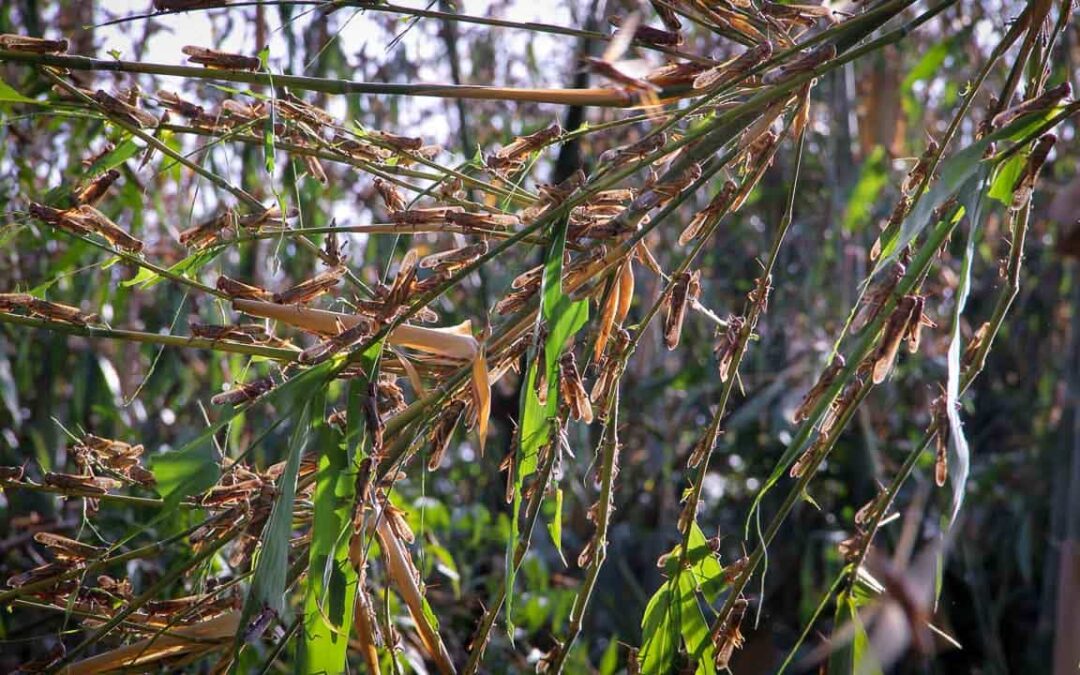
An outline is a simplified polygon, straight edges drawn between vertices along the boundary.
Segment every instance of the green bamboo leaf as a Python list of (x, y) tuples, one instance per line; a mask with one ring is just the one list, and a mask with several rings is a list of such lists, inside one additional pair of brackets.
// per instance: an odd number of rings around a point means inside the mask
[(96, 160), (83, 173), (84, 176), (94, 176), (119, 166), (129, 159), (133, 157), (144, 148), (139, 145), (132, 139), (130, 135), (126, 134), (125, 139), (121, 142), (112, 150)]
[(691, 524), (687, 559), (697, 587), (702, 591), (709, 603), (715, 603), (725, 585), (723, 577), (723, 567), (708, 544), (707, 539), (696, 521)]
[(41, 101), (37, 101), (31, 98), (26, 97), (18, 92), (4, 81), (0, 79), (0, 102), (13, 103), (29, 103), (34, 104), (43, 105), (47, 102)]
[(675, 600), (670, 581), (664, 583), (651, 599), (646, 607), (642, 624), (642, 646), (638, 654), (642, 675), (665, 675), (671, 672), (679, 641), (680, 628), (678, 617), (679, 607)]
[(692, 662), (696, 663), (695, 674), (700, 675), (715, 675), (715, 651), (710, 636), (710, 629), (697, 598), (694, 581), (689, 574), (681, 574), (679, 578), (681, 633), (688, 654)]
[[(347, 437), (340, 438), (320, 415), (312, 415), (313, 426), (316, 430), (316, 451), (320, 453), (313, 502), (314, 509), (304, 609), (304, 631), (296, 672), (344, 672), (349, 635), (352, 627), (354, 602), (358, 584), (357, 572), (349, 560), (349, 548), (356, 482), (354, 454), (367, 454), (369, 442), (363, 433), (363, 415), (347, 416)], [(368, 349), (360, 358), (364, 375), (349, 380), (348, 399), (366, 395), (368, 384), (376, 375), (376, 368), (382, 345), (381, 341)]]
[(1012, 202), (1014, 188), (1022, 172), (1029, 153), (1025, 152), (1019, 152), (1014, 155), (997, 167), (988, 196), (998, 201), (1008, 207)]
[(539, 452), (550, 440), (553, 430), (553, 422), (558, 410), (558, 362), (564, 347), (588, 320), (588, 301), (574, 301), (562, 292), (563, 260), (568, 219), (564, 217), (553, 225), (552, 242), (546, 256), (542, 282), (540, 314), (547, 327), (543, 366), (547, 377), (548, 393), (545, 406), (540, 404), (535, 385), (538, 365), (533, 351), (522, 392), (520, 438), (520, 445), (515, 459), (513, 505), (506, 560), (507, 576), (506, 610), (508, 631), (512, 634), (513, 626), (510, 620), (516, 569), (513, 560), (513, 552), (520, 530), (521, 488), (525, 478), (536, 472)]
[(555, 494), (554, 512), (551, 520), (548, 525), (548, 530), (554, 545), (565, 566), (566, 560), (562, 547), (562, 524), (563, 504), (564, 494), (562, 488), (557, 488)]
[[(219, 248), (198, 252), (186, 257), (166, 269), (170, 272), (191, 278), (207, 264), (217, 258), (224, 249)], [(120, 282), (123, 287), (138, 287), (142, 289), (148, 289), (167, 279), (154, 271), (143, 266), (134, 278)]]

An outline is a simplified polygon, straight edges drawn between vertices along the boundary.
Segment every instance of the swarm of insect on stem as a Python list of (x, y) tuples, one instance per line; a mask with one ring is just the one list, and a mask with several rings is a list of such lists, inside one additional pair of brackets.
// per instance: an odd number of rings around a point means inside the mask
[(906, 273), (906, 265), (898, 261), (884, 274), (882, 278), (868, 289), (856, 314), (851, 322), (850, 330), (851, 334), (856, 334), (875, 320), (903, 277)]
[(325, 293), (338, 284), (345, 273), (345, 267), (336, 267), (322, 272), (311, 278), (303, 281), (279, 293), (273, 294), (273, 302), (280, 304), (306, 304)]
[(743, 647), (744, 638), (741, 632), (741, 624), (749, 604), (747, 599), (740, 597), (735, 600), (729, 613), (713, 632), (711, 638), (715, 650), (714, 665), (719, 670), (728, 669), (730, 660), (735, 650)]
[(740, 316), (730, 315), (727, 319), (727, 325), (718, 329), (714, 337), (715, 341), (713, 351), (718, 363), (718, 371), (722, 382), (726, 382), (731, 374), (730, 370), (736, 353), (741, 343), (741, 335), (747, 320)]
[(189, 45), (182, 47), (181, 52), (187, 56), (189, 62), (199, 64), (211, 69), (230, 70), (258, 70), (261, 64), (259, 58), (255, 57), (221, 51), (214, 49)]
[(530, 134), (515, 138), (512, 142), (484, 158), (484, 165), (490, 171), (504, 178), (525, 168), (527, 160), (531, 154), (551, 144), (562, 135), (563, 131), (560, 125), (556, 122), (549, 126), (538, 130)]
[(879, 384), (885, 380), (891, 370), (901, 343), (907, 336), (917, 350), (918, 333), (921, 329), (922, 315), (920, 297), (908, 294), (900, 299), (885, 325), (879, 345), (871, 357), (873, 361), (872, 380), (874, 384)]
[(265, 394), (275, 387), (277, 383), (272, 376), (266, 376), (254, 380), (250, 382), (238, 384), (229, 390), (215, 395), (211, 400), (212, 405), (238, 405), (245, 402), (252, 401)]
[(1041, 94), (1003, 111), (995, 116), (991, 121), (991, 125), (995, 130), (1006, 126), (1018, 118), (1030, 113), (1045, 111), (1053, 108), (1071, 96), (1071, 84), (1067, 80), (1061, 84), (1046, 90)]
[(115, 181), (119, 179), (120, 173), (114, 169), (110, 169), (82, 185), (75, 193), (75, 199), (80, 205), (94, 206), (104, 197), (108, 190)]
[(793, 416), (793, 421), (798, 423), (808, 419), (811, 412), (821, 398), (832, 385), (847, 363), (841, 354), (837, 354), (824, 370), (818, 380), (805, 396)]
[(1054, 134), (1045, 134), (1038, 139), (1027, 159), (1023, 169), (1013, 188), (1013, 196), (1010, 206), (1011, 211), (1019, 211), (1026, 207), (1031, 197), (1039, 173), (1057, 139)]
[(576, 420), (581, 420), (587, 424), (591, 424), (593, 420), (593, 414), (592, 407), (582, 381), (573, 352), (569, 350), (559, 358), (559, 386), (562, 399), (569, 407), (571, 417)]
[(700, 294), (700, 271), (682, 272), (676, 275), (673, 280), (671, 293), (667, 305), (667, 312), (664, 325), (664, 340), (668, 350), (673, 350), (679, 345), (687, 305), (697, 299)]

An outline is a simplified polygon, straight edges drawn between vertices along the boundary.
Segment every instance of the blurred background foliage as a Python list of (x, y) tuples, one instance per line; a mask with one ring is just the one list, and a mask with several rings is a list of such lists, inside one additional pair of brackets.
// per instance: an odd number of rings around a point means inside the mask
[[(744, 522), (753, 497), (792, 435), (792, 412), (822, 367), (869, 268), (868, 253), (913, 161), (948, 123), (966, 87), (1023, 3), (962, 0), (901, 42), (828, 74), (814, 90), (792, 232), (776, 266), (770, 306), (741, 370), (741, 385), (705, 485), (701, 526), (708, 536), (719, 534), (724, 561), (742, 556)], [(1020, 294), (963, 412), (973, 456), (968, 492), (944, 576), (939, 623), (964, 649), (944, 648), (927, 664), (914, 657), (902, 667), (917, 672), (1044, 672), (1052, 651), (1058, 584), (1058, 548), (1076, 519), (1078, 428), (1077, 264), (1065, 251), (1080, 205), (1080, 153), (1069, 121), (1036, 193)], [(127, 3), (18, 0), (0, 8), (0, 32), (68, 36), (72, 53), (172, 62), (191, 31), (222, 47), (267, 43), (274, 72), (377, 82), (454, 82), (524, 87), (583, 85), (579, 57), (603, 51), (596, 41), (343, 8), (329, 13), (282, 2), (101, 26), (131, 10)], [(68, 433), (82, 431), (144, 443), (151, 454), (181, 447), (216, 418), (208, 397), (266, 365), (243, 356), (71, 336), (0, 325), (0, 463), (42, 472), (70, 467)], [(659, 325), (650, 327), (627, 371), (621, 393), (623, 455), (607, 558), (569, 671), (613, 673), (625, 663), (627, 646), (641, 643), (640, 616), (661, 578), (656, 559), (674, 545), (687, 455), (706, 423), (721, 386), (711, 351), (713, 324), (691, 312), (679, 351), (666, 351)], [(902, 361), (891, 380), (874, 390), (822, 470), (770, 549), (764, 584), (749, 587), (762, 608), (759, 627), (744, 625), (748, 643), (731, 664), (736, 672), (770, 672), (790, 648), (842, 563), (836, 544), (847, 536), (853, 514), (887, 480), (930, 422), (929, 406), (945, 373), (949, 315), (963, 242), (956, 238), (926, 282), (933, 328), (920, 355)], [(123, 139), (99, 120), (23, 106), (5, 111), (0, 144), (0, 290), (46, 291), (49, 298), (98, 312), (113, 327), (179, 333), (190, 315), (220, 322), (220, 306), (166, 282), (147, 288), (127, 283), (138, 271), (122, 263), (103, 267), (101, 250), (56, 235), (20, 215), (30, 198), (78, 180), (84, 159)], [(493, 391), (493, 434), (482, 457), (473, 436), (459, 435), (438, 471), (410, 472), (395, 494), (419, 535), (418, 561), (450, 652), (459, 655), (502, 575), (509, 520), (499, 462), (510, 446), (519, 397), (516, 378), (507, 378)], [(518, 102), (362, 95), (311, 99), (341, 118), (442, 144), (444, 164), (455, 164), (558, 120), (566, 129), (619, 119), (625, 111)], [(564, 629), (582, 575), (573, 562), (594, 529), (586, 520), (597, 431), (572, 424), (568, 441), (576, 456), (563, 464), (565, 565), (546, 534), (538, 531), (521, 573), (514, 645), (497, 629), (485, 663), (491, 673), (527, 669)], [(281, 152), (270, 176), (260, 147), (233, 143), (204, 150), (192, 158), (268, 203), (278, 193), (300, 209), (303, 227), (381, 222), (384, 214), (369, 175), (327, 162), (328, 184), (313, 181)], [(702, 303), (721, 317), (742, 307), (783, 212), (794, 154), (782, 151), (743, 210), (727, 218), (701, 256)], [(176, 234), (217, 210), (224, 196), (177, 164), (128, 162), (108, 207), (163, 264), (181, 260)], [(85, 522), (78, 503), (9, 490), (0, 499), (0, 578), (27, 567), (35, 526), (124, 534), (152, 522), (139, 538), (158, 539), (187, 527), (186, 515), (155, 523), (152, 510), (109, 506)], [(271, 239), (228, 251), (205, 268), (210, 281), (220, 272), (268, 286), (306, 277), (318, 264), (311, 251)], [(539, 250), (519, 247), (447, 293), (436, 305), (445, 325), (468, 319), (481, 326), (515, 274), (539, 261)], [(607, 29), (606, 17), (632, 8), (616, 1), (464, 2), (466, 13)], [(62, 616), (23, 609), (0, 616), (0, 668), (39, 654), (68, 627)], [(540, 154), (529, 187), (568, 175), (565, 166), (589, 168), (602, 151), (639, 138), (646, 124), (592, 134)], [(986, 317), (1000, 285), (999, 261), (1007, 256), (999, 213), (990, 213), (978, 248), (968, 317)], [(229, 428), (229, 443), (240, 448), (265, 431), (252, 459), (261, 467), (282, 459), (291, 429), (271, 426), (280, 410), (257, 406)], [(359, 277), (372, 281), (407, 243), (390, 236), (350, 236), (345, 253)], [(649, 235), (648, 246), (666, 268), (680, 229), (714, 192), (703, 190), (680, 209), (676, 222)], [(1076, 81), (1080, 27), (1074, 20), (1062, 35), (1050, 80)], [(1, 79), (29, 97), (50, 87), (30, 69), (0, 63)], [(126, 574), (136, 586), (159, 577), (183, 551), (129, 563)], [(178, 81), (96, 73), (94, 87), (176, 88)], [(738, 47), (691, 27), (683, 51), (718, 55)], [(899, 497), (899, 510), (934, 482), (929, 456)], [(183, 95), (213, 104), (232, 95), (227, 87), (189, 81)], [(974, 109), (985, 109), (1008, 71), (1008, 59), (992, 71)], [(427, 253), (453, 244), (449, 235), (421, 235), (409, 243)], [(655, 276), (639, 276), (639, 297), (652, 299), (659, 290)], [(168, 133), (162, 140), (185, 152), (199, 139)], [(949, 491), (933, 489), (930, 499), (945, 511)], [(895, 523), (878, 535), (885, 546), (898, 535)], [(976, 129), (966, 124), (956, 145), (967, 145)]]

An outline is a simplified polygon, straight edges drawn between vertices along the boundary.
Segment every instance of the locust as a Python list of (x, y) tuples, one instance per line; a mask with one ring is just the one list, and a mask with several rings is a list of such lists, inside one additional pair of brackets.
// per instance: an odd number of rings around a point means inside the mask
[(793, 418), (796, 423), (803, 421), (809, 418), (810, 413), (821, 397), (832, 385), (846, 364), (844, 357), (838, 353), (824, 370), (818, 380), (804, 397), (800, 405), (795, 412)]
[(766, 75), (763, 79), (764, 83), (770, 85), (779, 83), (789, 78), (815, 69), (834, 58), (837, 53), (836, 45), (828, 44), (819, 47), (797, 59), (788, 65)]
[(901, 186), (901, 192), (906, 196), (913, 194), (915, 190), (926, 178), (933, 160), (937, 155), (940, 146), (932, 140), (928, 142), (926, 149), (917, 162), (907, 174)]
[(730, 369), (740, 342), (740, 335), (746, 321), (744, 317), (731, 315), (727, 318), (727, 328), (718, 329), (716, 337), (718, 338), (714, 346), (714, 351), (718, 364), (719, 374), (722, 382), (726, 382), (730, 374)]
[(598, 162), (611, 164), (613, 168), (622, 166), (632, 161), (640, 160), (663, 147), (667, 141), (667, 135), (662, 132), (647, 136), (640, 140), (630, 144), (609, 149), (600, 155)]
[(650, 3), (666, 28), (671, 31), (680, 31), (682, 24), (678, 14), (663, 0), (650, 0)]
[(687, 305), (697, 299), (700, 294), (700, 270), (692, 273), (684, 272), (677, 274), (673, 282), (672, 291), (668, 303), (668, 310), (664, 326), (664, 339), (668, 350), (673, 350), (678, 346)]
[(43, 478), (44, 485), (66, 490), (76, 490), (93, 494), (106, 495), (110, 489), (116, 489), (122, 485), (119, 481), (109, 478), (61, 473), (47, 472)]
[(159, 103), (167, 109), (188, 118), (195, 120), (201, 119), (206, 115), (204, 107), (185, 100), (175, 93), (167, 90), (158, 90), (156, 94)]
[(233, 299), (246, 299), (266, 301), (270, 300), (274, 296), (271, 292), (258, 286), (250, 285), (233, 279), (224, 275), (222, 275), (217, 278), (216, 288)]
[(1046, 90), (1040, 95), (1005, 110), (993, 117), (990, 124), (994, 128), (1000, 128), (1026, 114), (1050, 109), (1071, 95), (1071, 84), (1066, 81), (1061, 84)]
[(61, 214), (62, 219), (79, 223), (81, 227), (98, 234), (107, 240), (112, 245), (118, 248), (132, 252), (142, 252), (145, 243), (131, 235), (95, 208), (87, 204), (83, 204)]
[(629, 91), (635, 91), (655, 98), (655, 94), (660, 91), (660, 87), (653, 83), (627, 72), (639, 65), (633, 62), (616, 62), (626, 51), (633, 40), (640, 21), (639, 15), (631, 14), (623, 23), (600, 58), (592, 57), (584, 57), (585, 68), (596, 74), (624, 87)]
[(1022, 210), (1030, 200), (1038, 175), (1057, 139), (1054, 134), (1045, 134), (1038, 139), (1027, 159), (1021, 174), (1014, 185), (1013, 190), (1013, 196), (1009, 209), (1014, 212)]
[(272, 377), (267, 376), (245, 383), (240, 384), (228, 391), (217, 394), (211, 400), (212, 405), (234, 405), (253, 400), (270, 391), (277, 384)]
[(290, 94), (286, 95), (276, 100), (276, 104), (284, 117), (306, 123), (315, 128), (323, 126), (337, 126), (337, 120), (327, 112), (309, 103)]
[(748, 601), (741, 597), (736, 599), (728, 615), (711, 636), (715, 651), (715, 658), (714, 665), (719, 670), (728, 669), (730, 660), (735, 650), (743, 647), (744, 639), (740, 629), (742, 621), (748, 607)]
[(267, 108), (265, 103), (259, 102), (248, 104), (231, 99), (227, 99), (221, 103), (222, 110), (230, 116), (242, 122), (254, 122), (265, 118), (267, 114)]
[(342, 330), (337, 334), (301, 352), (299, 359), (300, 363), (312, 365), (320, 363), (347, 349), (360, 340), (374, 332), (374, 325), (372, 321), (362, 317), (355, 325)]
[[(632, 39), (639, 42), (655, 46), (676, 47), (683, 44), (683, 35), (677, 30), (665, 30), (656, 28), (638, 23), (634, 28)], [(616, 28), (621, 28), (629, 22), (616, 14), (608, 18), (609, 23)]]
[(426, 225), (447, 223), (449, 214), (456, 211), (462, 211), (461, 207), (453, 206), (449, 207), (442, 206), (438, 207), (416, 208), (391, 212), (391, 221), (398, 225)]
[(390, 157), (391, 153), (383, 148), (337, 133), (333, 137), (332, 141), (336, 149), (354, 158), (372, 162), (380, 162)]
[(431, 450), (428, 460), (428, 470), (433, 471), (438, 469), (447, 450), (452, 436), (462, 417), (465, 409), (465, 402), (456, 399), (443, 408), (429, 432), (429, 439)]
[(564, 401), (569, 405), (571, 417), (589, 424), (593, 422), (593, 411), (579, 373), (573, 351), (567, 351), (559, 360), (559, 386), (561, 395)]
[(392, 215), (405, 210), (406, 206), (405, 200), (398, 189), (392, 184), (380, 178), (376, 177), (374, 180), (374, 185), (381, 197), (388, 212)]
[(34, 535), (34, 541), (45, 546), (61, 561), (91, 560), (100, 557), (104, 551), (102, 548), (82, 543), (64, 536), (47, 532), (39, 532)]
[(221, 232), (229, 228), (235, 227), (237, 223), (236, 213), (231, 209), (227, 209), (208, 220), (193, 226), (181, 232), (178, 238), (181, 244), (190, 248), (202, 249), (216, 242)]
[(766, 17), (788, 25), (789, 28), (800, 28), (804, 30), (812, 28), (817, 22), (823, 19), (831, 23), (835, 22), (835, 16), (829, 7), (820, 5), (798, 4), (785, 4), (764, 0), (760, 7), (761, 13)]
[(78, 235), (88, 235), (92, 232), (86, 224), (79, 220), (70, 218), (66, 216), (65, 211), (35, 202), (30, 202), (28, 208), (29, 214), (34, 217), (70, 233)]
[(39, 54), (62, 54), (68, 51), (68, 41), (64, 39), (55, 40), (12, 34), (0, 34), (0, 49), (19, 52)]
[(215, 340), (230, 340), (250, 344), (265, 343), (269, 338), (265, 326), (261, 324), (219, 325), (206, 324), (193, 321), (188, 324), (193, 337)]
[(530, 134), (516, 138), (511, 142), (487, 157), (484, 162), (487, 167), (494, 171), (504, 173), (512, 173), (524, 168), (526, 158), (531, 154), (545, 147), (562, 135), (563, 131), (558, 122)]
[(367, 135), (382, 144), (399, 153), (419, 150), (425, 146), (421, 138), (403, 136), (384, 131), (375, 130), (367, 132)]
[(75, 194), (75, 198), (78, 203), (84, 205), (92, 206), (98, 203), (104, 196), (113, 183), (120, 178), (120, 173), (114, 169), (110, 169), (83, 185)]
[(85, 314), (75, 307), (59, 303), (31, 297), (26, 308), (33, 314), (47, 319), (82, 325), (92, 322), (97, 318), (97, 314)]
[(284, 291), (273, 295), (273, 302), (280, 304), (305, 304), (325, 293), (338, 284), (345, 273), (345, 267), (336, 267), (320, 273)]
[(705, 231), (713, 226), (730, 208), (737, 190), (736, 184), (730, 180), (726, 180), (720, 191), (715, 195), (707, 206), (696, 214), (680, 235), (678, 241), (679, 245), (684, 246), (698, 239)]
[(481, 241), (476, 243), (427, 256), (419, 261), (419, 267), (423, 269), (432, 269), (436, 271), (457, 269), (469, 265), (488, 252), (488, 245), (486, 241)]
[(693, 79), (693, 89), (708, 89), (727, 84), (744, 76), (753, 68), (767, 61), (772, 55), (772, 42), (761, 42), (725, 63), (713, 67), (701, 73), (698, 77)]
[(118, 118), (130, 125), (139, 128), (155, 127), (158, 122), (157, 117), (135, 106), (125, 102), (103, 90), (98, 89), (91, 97), (109, 114)]
[(188, 45), (181, 48), (182, 53), (188, 56), (188, 61), (199, 64), (211, 69), (230, 70), (246, 70), (253, 71), (258, 70), (261, 64), (260, 58), (225, 52), (208, 48)]
[(517, 215), (511, 214), (487, 213), (478, 213), (459, 211), (451, 211), (446, 214), (446, 220), (450, 223), (466, 229), (478, 229), (501, 230), (520, 224), (520, 219)]

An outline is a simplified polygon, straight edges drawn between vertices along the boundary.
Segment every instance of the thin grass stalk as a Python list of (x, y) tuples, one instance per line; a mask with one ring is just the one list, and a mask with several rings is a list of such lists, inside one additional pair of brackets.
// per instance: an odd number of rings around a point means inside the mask
[(561, 673), (567, 657), (580, 634), (584, 618), (603, 563), (606, 559), (607, 535), (613, 507), (614, 477), (618, 464), (617, 457), (620, 449), (618, 438), (618, 418), (619, 388), (622, 371), (615, 378), (613, 394), (610, 398), (607, 416), (608, 421), (603, 432), (602, 443), (603, 450), (600, 469), (601, 486), (597, 501), (600, 506), (597, 512), (594, 535), (591, 541), (592, 555), (586, 574), (571, 610), (566, 637), (557, 644), (547, 672)]

